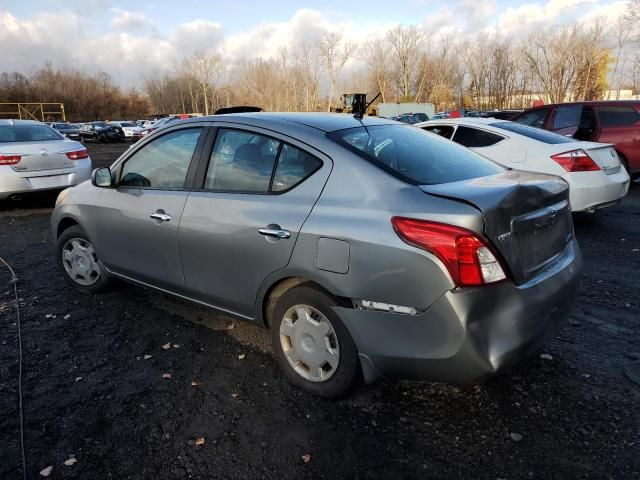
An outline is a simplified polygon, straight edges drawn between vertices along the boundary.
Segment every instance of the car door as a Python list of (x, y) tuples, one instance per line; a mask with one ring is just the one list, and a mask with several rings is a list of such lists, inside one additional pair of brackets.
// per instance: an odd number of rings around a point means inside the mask
[(268, 275), (288, 264), (299, 232), (324, 187), (332, 166), (331, 160), (320, 152), (290, 138), (253, 127), (238, 126), (233, 128), (218, 128), (205, 168), (199, 170), (198, 184), (203, 188), (190, 194), (184, 209), (180, 225), (179, 238), (187, 290), (192, 298), (248, 318), (254, 318), (256, 295), (261, 284)]
[(640, 114), (632, 105), (603, 105), (596, 107), (597, 113), (600, 124), (600, 133), (597, 139), (598, 142), (615, 144), (617, 150), (624, 155), (629, 166), (634, 170), (640, 169)]
[(569, 137), (573, 137), (579, 129), (583, 106), (580, 104), (559, 105), (555, 110), (551, 122), (549, 130), (561, 135)]
[(101, 189), (96, 205), (96, 226), (95, 245), (103, 264), (112, 272), (142, 282), (173, 291), (183, 291), (184, 279), (178, 244), (178, 227), (181, 216), (207, 129), (205, 125), (192, 124), (178, 128), (174, 128), (152, 138), (132, 151), (112, 170), (116, 188)]
[(511, 121), (538, 128), (545, 128), (546, 124), (547, 124), (546, 120), (548, 116), (551, 109), (548, 107), (543, 108), (538, 108), (531, 110), (526, 111), (512, 118)]

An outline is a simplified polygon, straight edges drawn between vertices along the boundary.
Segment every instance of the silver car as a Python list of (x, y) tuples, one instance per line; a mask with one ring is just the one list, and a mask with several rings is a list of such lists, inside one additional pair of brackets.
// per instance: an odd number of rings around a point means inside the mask
[(128, 150), (111, 167), (94, 170), (91, 182), (61, 192), (51, 220), (57, 258), (67, 280), (81, 291), (93, 293), (108, 288), (116, 278), (168, 292), (271, 329), (275, 354), (288, 379), (305, 390), (325, 398), (342, 395), (361, 378), (367, 383), (382, 377), (403, 377), (464, 383), (503, 369), (539, 348), (544, 339), (560, 330), (578, 293), (581, 256), (573, 231), (566, 184), (561, 178), (507, 170), (450, 141), (416, 128), (380, 118), (357, 119), (347, 115), (252, 113), (195, 118), (162, 128)]
[(91, 160), (86, 149), (81, 143), (69, 139), (47, 125), (36, 121), (26, 120), (0, 120), (0, 199), (16, 198), (27, 192), (61, 189), (75, 185), (89, 179), (91, 174)]

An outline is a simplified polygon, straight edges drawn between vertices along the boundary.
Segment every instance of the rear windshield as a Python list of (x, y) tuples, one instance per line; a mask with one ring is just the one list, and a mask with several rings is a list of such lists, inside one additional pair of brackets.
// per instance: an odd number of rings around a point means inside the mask
[(30, 142), (53, 141), (60, 140), (64, 138), (53, 129), (45, 125), (31, 124), (16, 124), (14, 125), (0, 125), (0, 143), (25, 142)]
[(492, 126), (528, 137), (529, 138), (549, 144), (556, 144), (571, 143), (577, 140), (534, 127), (527, 125), (514, 122), (497, 122), (489, 124)]
[(429, 185), (453, 182), (497, 174), (505, 170), (502, 167), (450, 141), (417, 128), (398, 124), (367, 127), (357, 127), (328, 133), (329, 138), (355, 152), (360, 156), (392, 174), (410, 183), (421, 185)]

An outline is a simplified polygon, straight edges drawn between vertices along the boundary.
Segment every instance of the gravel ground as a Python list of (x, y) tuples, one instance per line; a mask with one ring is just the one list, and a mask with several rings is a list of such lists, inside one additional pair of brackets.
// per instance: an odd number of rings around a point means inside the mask
[[(624, 365), (640, 358), (640, 184), (620, 205), (600, 213), (594, 220), (577, 222), (576, 231), (586, 259), (582, 292), (569, 325), (534, 358), (486, 383), (460, 386), (415, 382), (381, 383), (359, 389), (347, 399), (329, 402), (302, 393), (284, 381), (270, 352), (267, 331), (155, 292), (128, 285), (102, 296), (80, 295), (66, 285), (54, 263), (48, 221), (53, 195), (38, 196), (19, 203), (0, 204), (0, 253), (16, 270), (23, 319), (25, 446), (29, 478), (40, 478), (39, 472), (52, 465), (51, 478), (116, 479), (181, 478), (384, 478), (565, 479), (569, 478), (620, 479), (640, 478), (640, 389), (623, 374)], [(8, 273), (0, 268), (0, 479), (21, 478), (17, 381), (18, 369), (17, 330)], [(95, 165), (109, 164), (122, 149), (120, 145), (90, 147)]]

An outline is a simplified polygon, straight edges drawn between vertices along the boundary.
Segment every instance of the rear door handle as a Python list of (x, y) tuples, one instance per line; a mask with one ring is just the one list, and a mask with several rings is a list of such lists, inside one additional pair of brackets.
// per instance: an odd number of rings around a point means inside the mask
[(265, 236), (267, 236), (285, 239), (290, 238), (291, 234), (290, 231), (278, 228), (259, 228), (259, 233)]
[(156, 212), (149, 214), (150, 218), (166, 222), (171, 220), (171, 215), (168, 214), (163, 212)]

